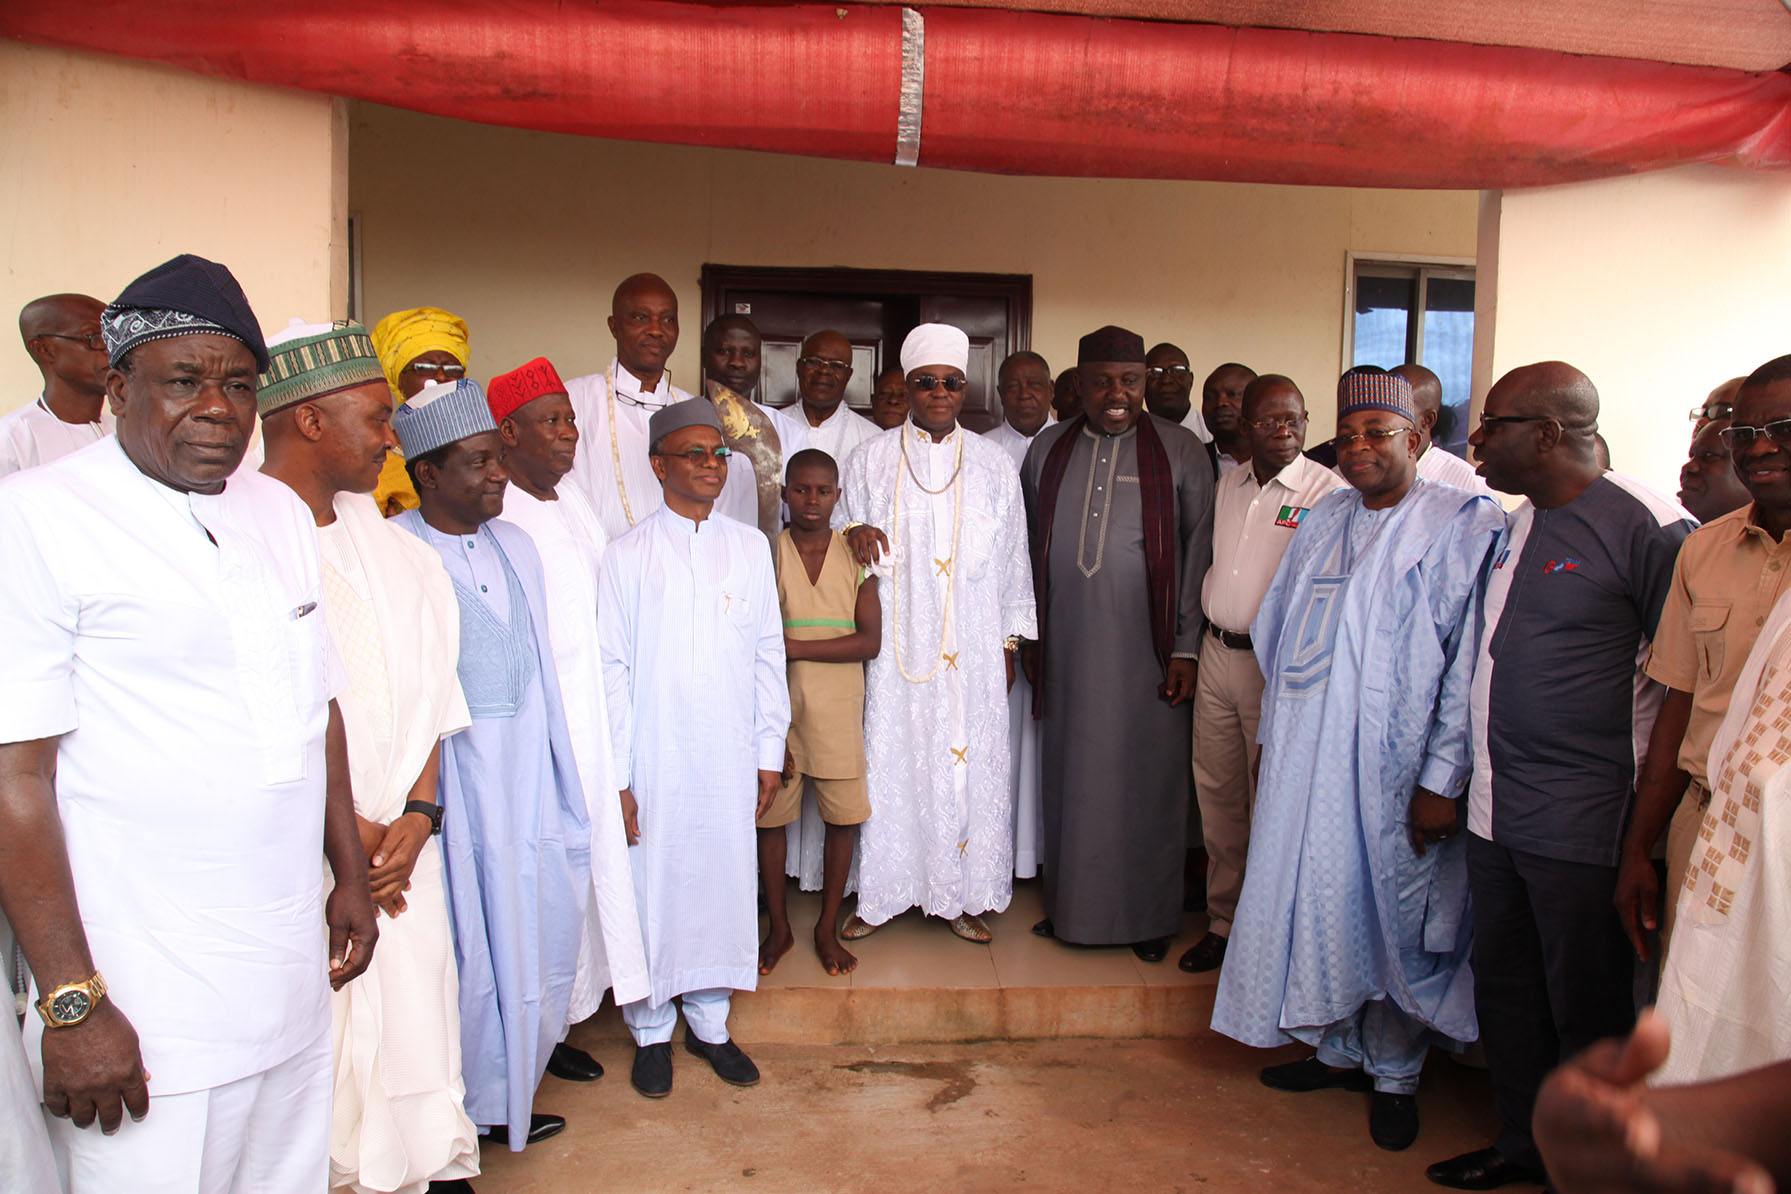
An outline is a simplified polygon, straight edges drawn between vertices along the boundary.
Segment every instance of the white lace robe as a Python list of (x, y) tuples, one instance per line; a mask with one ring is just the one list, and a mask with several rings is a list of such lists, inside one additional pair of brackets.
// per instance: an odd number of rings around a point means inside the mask
[(1010, 784), (1009, 711), (1003, 641), (1007, 635), (1037, 636), (1022, 495), (1014, 466), (1002, 448), (960, 428), (937, 445), (910, 423), (881, 433), (852, 452), (845, 470), (845, 517), (877, 526), (889, 536), (892, 551), (877, 567), (884, 631), (880, 653), (868, 666), (865, 738), (872, 816), (861, 832), (858, 915), (876, 925), (915, 905), (942, 918), (1005, 909), (1012, 892), (1014, 843)]

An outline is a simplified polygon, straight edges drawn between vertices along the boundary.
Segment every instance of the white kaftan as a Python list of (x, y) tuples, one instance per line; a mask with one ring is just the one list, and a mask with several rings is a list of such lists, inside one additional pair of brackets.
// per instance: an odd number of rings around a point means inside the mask
[[(1021, 879), (1037, 875), (1043, 851), (1043, 815), (1040, 781), (1040, 724), (1032, 714), (1033, 688), (1022, 673), (1017, 670), (1014, 684), (1009, 694), (1010, 718), (1011, 787), (1014, 809), (1014, 874)], [(1019, 470), (1038, 435), (1026, 436), (1005, 422), (984, 434), (984, 438), (1002, 447)], [(1057, 422), (1054, 416), (1049, 416), (1041, 431)]]
[[(809, 425), (799, 403), (789, 408), (790, 412), (803, 422), (806, 429), (807, 446), (827, 452), (843, 470), (844, 461), (858, 445), (877, 434), (880, 429), (867, 418), (853, 411), (843, 400), (831, 414), (818, 425)], [(786, 452), (786, 460), (792, 453)]]
[(591, 871), (593, 888), (568, 1015), (569, 1025), (597, 1012), (605, 992), (613, 987), (618, 1005), (647, 995), (647, 970), (619, 800), (609, 741), (609, 723), (598, 651), (597, 596), (599, 565), (609, 542), (586, 496), (576, 486), (561, 484), (555, 501), (541, 501), (512, 484), (506, 491), (502, 517), (528, 532), (542, 559), (546, 585), (548, 629), (566, 717), (591, 825)]
[[(369, 970), (331, 996), (334, 1104), (330, 1151), (332, 1188), (422, 1194), (429, 1182), (478, 1175), (478, 1132), (464, 1110), (458, 985), (438, 837), (425, 840), (405, 894), (407, 909), (395, 919), (382, 918), (379, 941)], [(318, 529), (326, 615), (350, 685), (337, 699), (344, 723), (356, 813), (386, 825), (398, 818), (437, 741), (471, 723), (455, 668), (459, 649), (459, 608), (440, 558), (422, 542), (387, 522), (368, 495), (342, 493), (333, 500), (336, 522)]]
[(848, 519), (876, 526), (887, 534), (892, 548), (876, 568), (884, 622), (881, 651), (868, 666), (866, 716), (867, 777), (873, 813), (861, 833), (858, 916), (878, 925), (914, 905), (945, 918), (1006, 908), (1012, 893), (1014, 849), (1004, 637), (1037, 638), (1037, 629), (1022, 495), (1014, 464), (1002, 448), (959, 427), (937, 444), (910, 422), (869, 439), (848, 459), (842, 505)]
[(564, 480), (584, 491), (608, 540), (615, 540), (663, 504), (662, 490), (650, 464), (648, 430), (652, 414), (666, 405), (691, 398), (690, 394), (670, 384), (669, 373), (662, 375), (654, 391), (643, 392), (639, 381), (613, 358), (605, 372), (572, 379), (566, 384), (582, 439), (572, 470)]
[(103, 409), (98, 421), (90, 423), (66, 423), (51, 412), (41, 398), (0, 418), (0, 477), (51, 462), (100, 440), (114, 431), (115, 421), (109, 408)]
[(757, 987), (757, 878), (755, 818), (758, 770), (781, 770), (790, 715), (782, 625), (770, 551), (758, 528), (714, 513), (698, 524), (663, 506), (605, 552), (600, 571), (598, 632), (618, 787), (630, 787), (638, 805), (640, 842), (629, 850), (654, 1006), (686, 991)]

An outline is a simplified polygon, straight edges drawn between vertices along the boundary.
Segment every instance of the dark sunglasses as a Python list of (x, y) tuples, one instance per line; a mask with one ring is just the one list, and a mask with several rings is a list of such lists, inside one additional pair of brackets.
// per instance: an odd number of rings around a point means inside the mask
[(962, 377), (942, 378), (929, 374), (922, 374), (912, 378), (909, 384), (923, 392), (930, 392), (942, 386), (951, 393), (959, 393), (966, 390), (969, 383), (967, 379)]

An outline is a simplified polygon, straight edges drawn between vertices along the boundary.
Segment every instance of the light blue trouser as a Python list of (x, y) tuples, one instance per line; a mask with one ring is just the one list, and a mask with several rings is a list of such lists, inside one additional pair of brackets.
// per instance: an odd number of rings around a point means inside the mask
[(1428, 1050), (1428, 1030), (1387, 1000), (1375, 1000), (1364, 1005), (1351, 1019), (1334, 1024), (1324, 1032), (1317, 1049), (1318, 1060), (1332, 1067), (1362, 1069), (1373, 1078), (1375, 1091), (1400, 1094), (1415, 1094)]
[[(732, 991), (726, 987), (685, 992), (678, 996), (689, 1032), (705, 1044), (722, 1044), (729, 1040), (727, 1019)], [(676, 1023), (679, 1008), (671, 1001), (655, 1005), (648, 998), (622, 1005), (623, 1018), (638, 1046), (670, 1042)]]

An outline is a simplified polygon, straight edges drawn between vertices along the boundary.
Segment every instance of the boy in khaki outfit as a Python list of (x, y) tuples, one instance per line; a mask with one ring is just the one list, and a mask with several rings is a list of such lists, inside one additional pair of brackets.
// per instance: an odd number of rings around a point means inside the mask
[(813, 931), (816, 950), (829, 975), (848, 974), (858, 962), (838, 937), (839, 913), (861, 823), (870, 817), (863, 736), (864, 662), (878, 655), (881, 638), (881, 615), (876, 582), (855, 562), (844, 537), (829, 527), (839, 495), (837, 463), (824, 452), (808, 448), (788, 462), (784, 495), (792, 523), (777, 538), (773, 553), (784, 628), (792, 713), (783, 786), (757, 824), (760, 870), (769, 912), (769, 929), (760, 951), (760, 974), (768, 974), (794, 943), (786, 903), (787, 826), (799, 817), (804, 786), (813, 786), (825, 828), (822, 910)]

